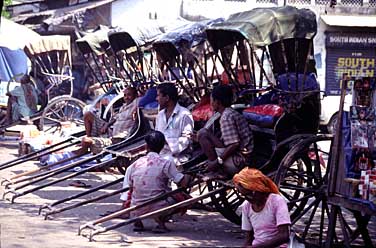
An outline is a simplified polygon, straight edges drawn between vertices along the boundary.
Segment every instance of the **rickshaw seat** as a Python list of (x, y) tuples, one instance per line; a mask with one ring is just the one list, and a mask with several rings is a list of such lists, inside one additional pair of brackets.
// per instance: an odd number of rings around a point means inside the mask
[[(285, 73), (285, 74), (278, 75), (276, 88), (281, 90), (284, 91), (302, 91), (317, 90), (320, 89), (315, 76), (313, 73), (307, 74), (305, 77), (304, 74), (298, 74), (298, 84), (296, 81), (296, 74), (294, 73)], [(304, 78), (305, 80), (303, 84), (303, 82)]]
[(243, 115), (248, 121), (251, 125), (256, 125), (260, 127), (271, 128), (273, 128), (277, 121), (283, 113), (283, 108), (278, 105), (274, 104), (264, 104), (262, 105), (254, 106), (247, 108), (243, 111)]
[[(306, 75), (300, 74), (298, 76), (298, 86), (296, 80), (296, 74), (293, 73), (278, 75), (276, 87), (270, 91), (256, 98), (254, 102), (254, 106), (248, 108), (243, 111), (243, 115), (249, 120), (251, 124), (257, 125), (261, 127), (273, 127), (277, 120), (282, 114), (284, 110), (280, 105), (281, 97), (283, 98), (282, 101), (289, 102), (290, 100), (296, 92), (312, 91), (319, 90), (319, 87), (315, 77), (313, 74)], [(303, 83), (304, 77), (306, 82)], [(293, 91), (294, 93), (290, 92)]]

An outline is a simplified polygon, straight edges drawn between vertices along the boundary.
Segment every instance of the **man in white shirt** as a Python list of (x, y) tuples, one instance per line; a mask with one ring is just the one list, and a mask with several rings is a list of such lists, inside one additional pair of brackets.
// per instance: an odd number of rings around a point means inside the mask
[(166, 144), (161, 153), (162, 156), (171, 155), (176, 163), (182, 162), (187, 159), (186, 156), (190, 148), (191, 142), (190, 138), (193, 132), (194, 121), (190, 111), (186, 108), (183, 107), (178, 104), (178, 93), (174, 83), (163, 83), (157, 86), (157, 99), (160, 109), (156, 119), (156, 130), (162, 132), (166, 139)]

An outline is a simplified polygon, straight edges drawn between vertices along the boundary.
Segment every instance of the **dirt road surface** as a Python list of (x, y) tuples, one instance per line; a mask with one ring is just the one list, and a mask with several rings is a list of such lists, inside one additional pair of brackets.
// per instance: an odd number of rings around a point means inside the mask
[[(72, 248), (109, 247), (208, 247), (236, 247), (242, 245), (244, 236), (240, 231), (240, 227), (231, 223), (215, 212), (209, 212), (201, 210), (188, 210), (187, 215), (174, 217), (172, 222), (167, 224), (171, 232), (164, 234), (155, 234), (150, 231), (156, 225), (151, 220), (145, 222), (147, 232), (133, 232), (133, 226), (127, 226), (96, 236), (94, 242), (89, 242), (87, 238), (77, 234), (78, 226), (87, 222), (99, 218), (108, 211), (113, 211), (120, 208), (120, 203), (118, 195), (101, 201), (64, 212), (59, 214), (53, 215), (51, 220), (44, 220), (43, 216), (38, 215), (39, 206), (61, 199), (82, 191), (86, 189), (69, 186), (72, 181), (79, 180), (94, 187), (102, 182), (108, 182), (120, 176), (101, 172), (87, 173), (78, 177), (17, 198), (13, 204), (5, 200), (0, 200), (0, 248), (61, 248), (68, 247)], [(14, 141), (2, 141), (0, 143), (0, 161), (4, 162), (16, 157), (18, 143)], [(8, 177), (26, 170), (37, 167), (33, 161), (25, 164), (18, 165), (0, 172), (0, 177)], [(4, 195), (4, 187), (0, 186), (0, 196)], [(111, 188), (100, 192), (110, 192)], [(121, 221), (117, 218), (113, 223)], [(34, 185), (42, 185), (41, 182)], [(116, 185), (113, 189), (120, 187)]]

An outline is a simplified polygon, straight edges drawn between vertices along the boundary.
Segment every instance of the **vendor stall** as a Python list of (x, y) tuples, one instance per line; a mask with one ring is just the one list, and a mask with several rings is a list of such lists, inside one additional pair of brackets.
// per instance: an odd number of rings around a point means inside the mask
[[(376, 215), (376, 172), (375, 133), (376, 129), (375, 114), (376, 98), (375, 100), (376, 84), (376, 78), (366, 77), (351, 78), (345, 75), (341, 81), (341, 99), (339, 111), (339, 121), (337, 130), (332, 147), (332, 156), (330, 162), (331, 166), (329, 175), (328, 196), (328, 202), (331, 206), (329, 220), (329, 225), (325, 247), (332, 247), (341, 238), (343, 247), (350, 247), (357, 238), (361, 235), (364, 242), (364, 247), (373, 247), (372, 241), (369, 234), (370, 227), (367, 227), (372, 217)], [(350, 108), (350, 112), (345, 112), (343, 109), (345, 94), (349, 87), (352, 88), (353, 96), (352, 106)], [(348, 223), (350, 220), (344, 216), (348, 213), (353, 214), (357, 225), (354, 231)]]

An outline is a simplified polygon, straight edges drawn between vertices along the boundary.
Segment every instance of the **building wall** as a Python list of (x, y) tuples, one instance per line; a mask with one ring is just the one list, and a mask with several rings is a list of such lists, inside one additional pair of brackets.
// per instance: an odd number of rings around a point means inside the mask
[[(331, 0), (182, 0), (182, 16), (191, 20), (197, 20), (205, 18), (227, 17), (229, 15), (233, 13), (244, 11), (259, 7), (273, 7), (282, 6), (286, 4), (294, 6), (298, 8), (309, 8), (317, 15), (318, 32), (314, 40), (315, 57), (317, 68), (318, 78), (323, 88), (325, 87), (326, 69), (326, 53), (325, 40), (327, 31), (338, 30), (345, 31), (340, 28), (333, 28), (329, 27), (322, 21), (320, 17), (322, 14), (345, 15), (376, 15), (376, 0), (337, 0), (337, 4), (334, 8), (329, 6)], [(349, 27), (348, 29), (353, 31), (358, 29)], [(373, 30), (368, 30), (369, 32)]]
[(168, 21), (174, 20), (180, 16), (180, 11), (181, 1), (177, 0), (165, 0), (161, 1), (151, 0), (118, 0), (112, 3), (112, 19), (111, 24), (114, 26), (120, 26), (126, 22), (134, 23), (134, 25), (145, 20), (154, 20), (163, 22)]
[[(286, 4), (294, 6), (298, 8), (309, 8), (317, 15), (318, 32), (314, 40), (314, 49), (318, 78), (322, 89), (325, 88), (326, 80), (326, 70), (327, 52), (325, 40), (327, 32), (335, 31), (344, 32), (350, 31), (354, 32), (359, 29), (350, 27), (345, 30), (338, 27), (329, 27), (321, 20), (320, 16), (324, 14), (343, 15), (376, 15), (376, 0), (337, 0), (337, 4), (334, 8), (329, 6), (331, 0), (180, 0), (165, 0), (161, 1), (149, 0), (117, 0), (112, 5), (112, 25), (120, 25), (124, 22), (142, 22), (143, 20), (150, 19), (162, 22), (167, 22), (175, 19), (180, 16), (189, 20), (194, 21), (210, 18), (227, 17), (233, 13), (249, 10), (258, 7), (273, 7), (282, 6)], [(372, 32), (371, 28), (368, 32)]]

